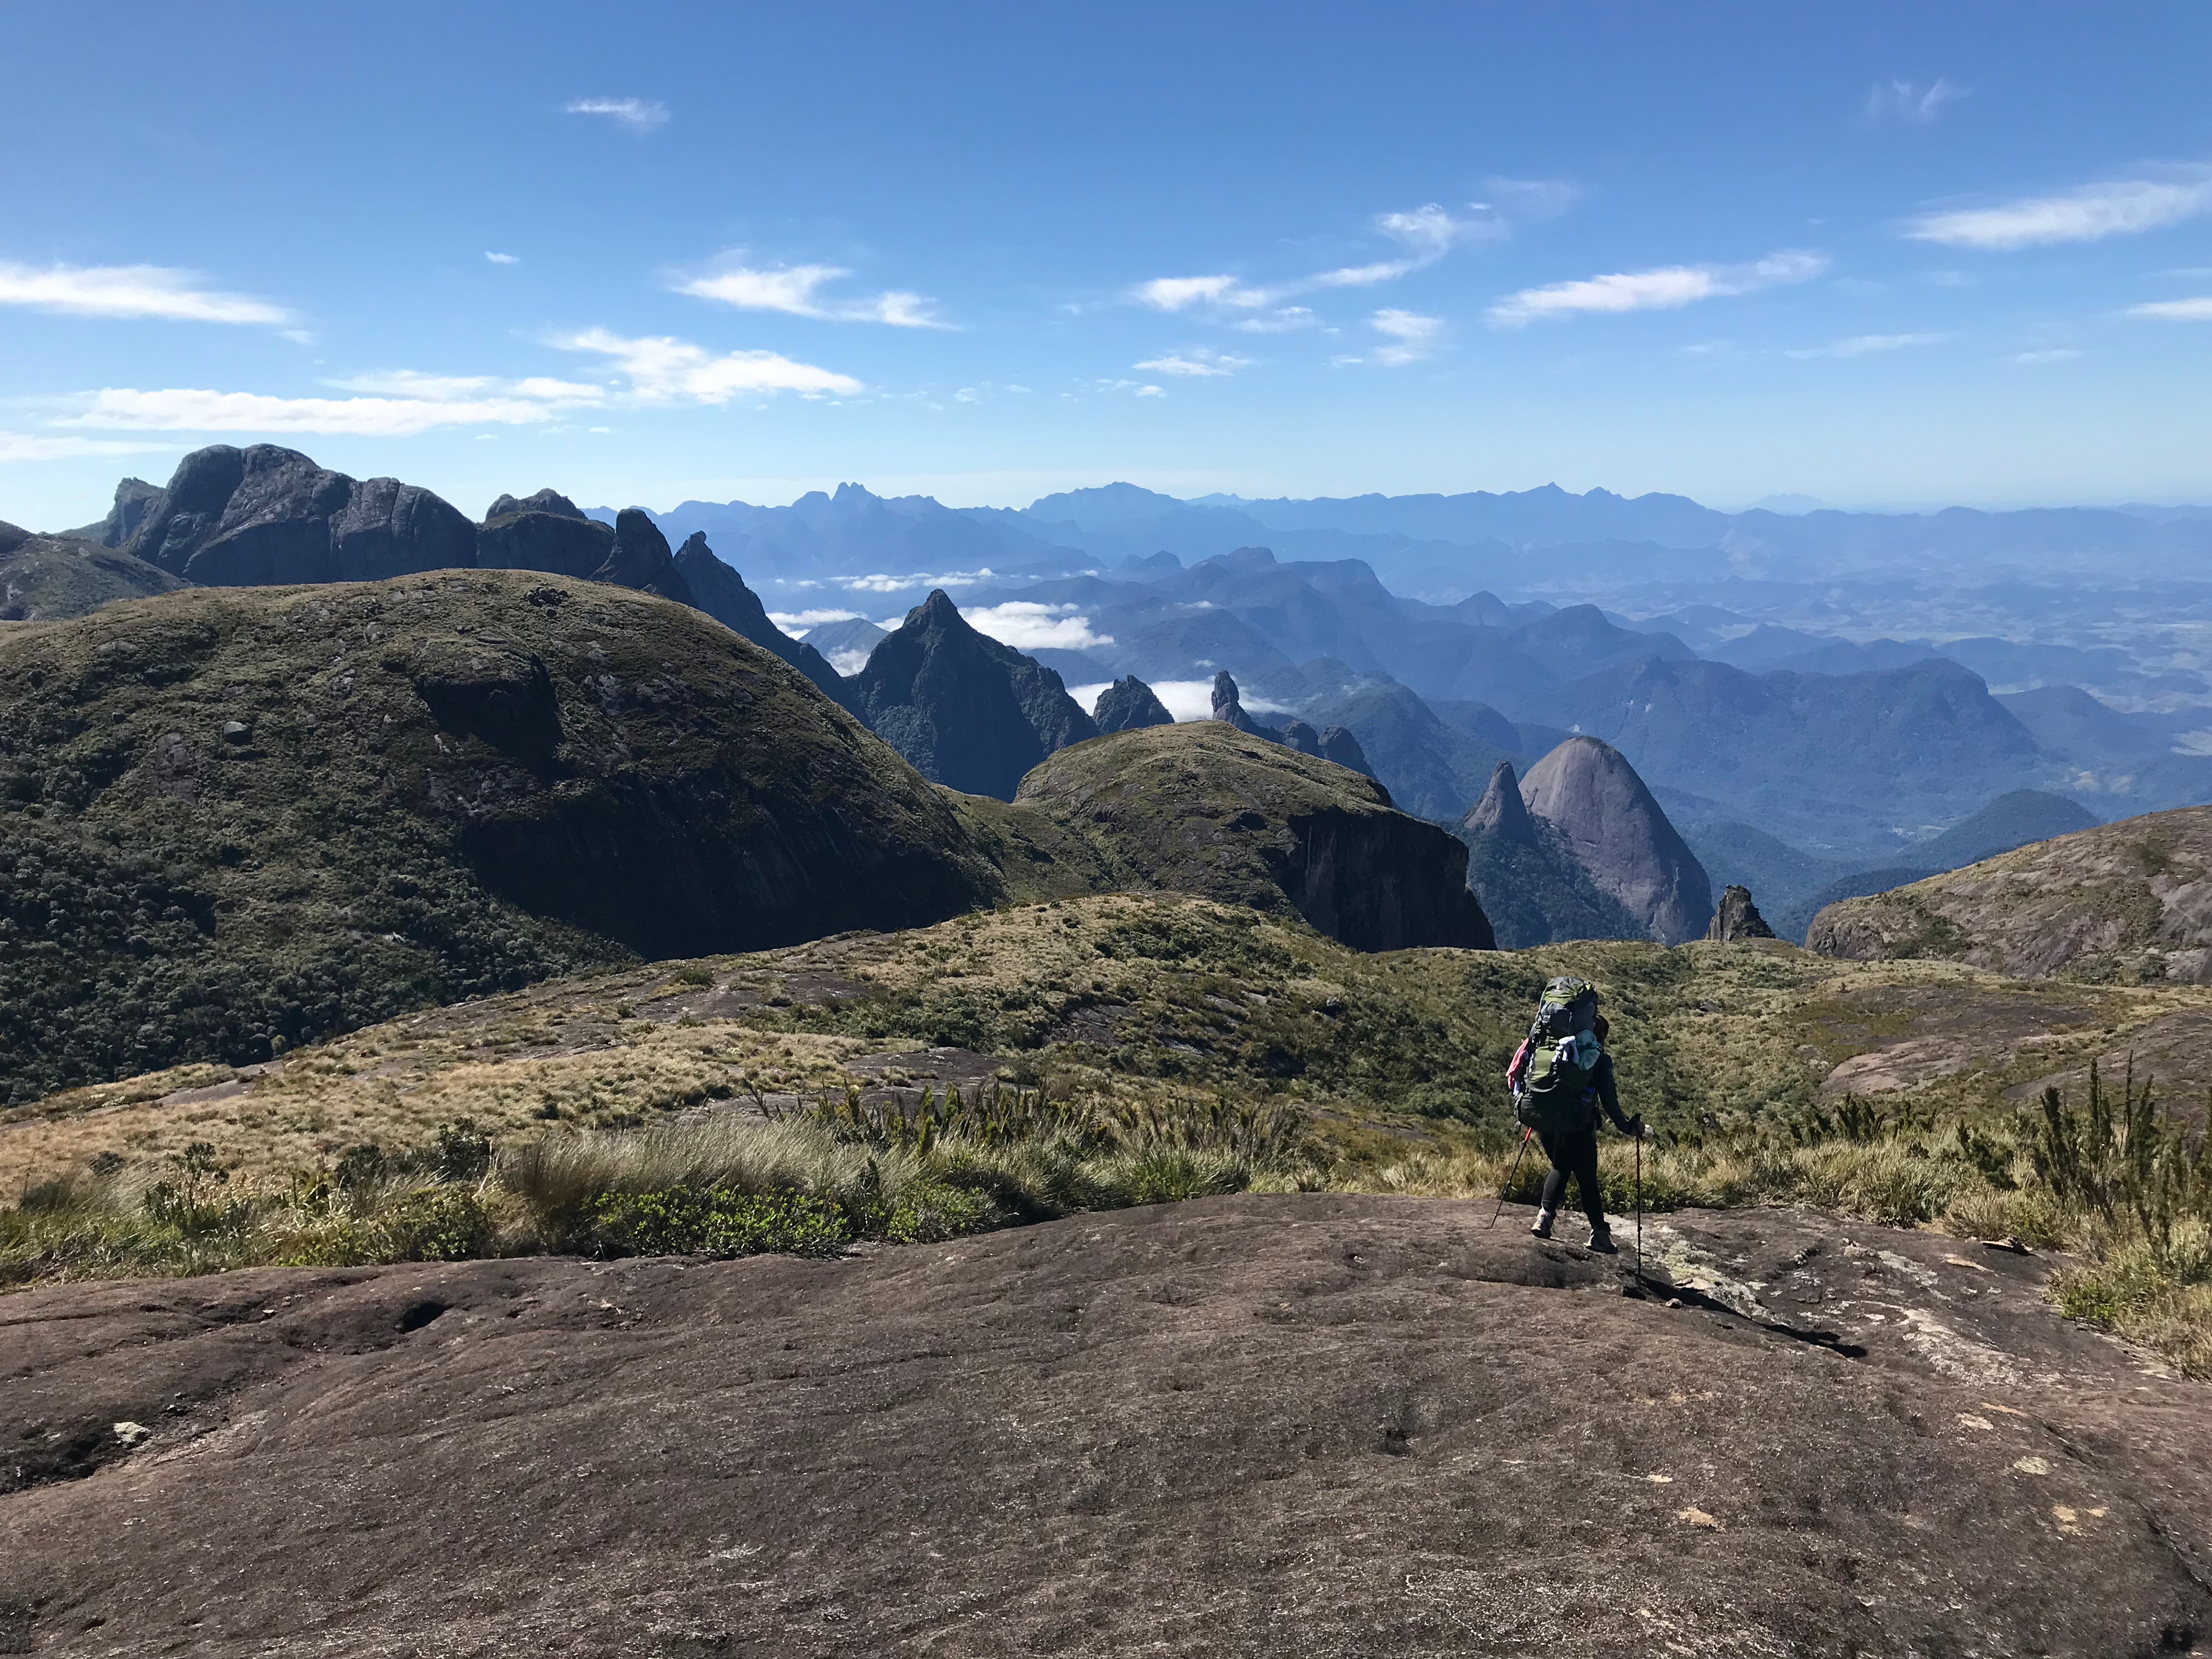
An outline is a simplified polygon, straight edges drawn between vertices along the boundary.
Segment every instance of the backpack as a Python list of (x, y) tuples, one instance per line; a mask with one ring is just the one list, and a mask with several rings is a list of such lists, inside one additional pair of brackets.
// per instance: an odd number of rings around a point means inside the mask
[(1598, 995), (1595, 987), (1588, 981), (1569, 975), (1552, 979), (1544, 988), (1532, 1036), (1555, 1040), (1591, 1030), (1597, 1013)]
[(1515, 1120), (1523, 1127), (1547, 1133), (1573, 1131), (1587, 1126), (1592, 1118), (1595, 1073), (1603, 1052), (1590, 1028), (1596, 1014), (1596, 989), (1585, 980), (1564, 975), (1548, 983), (1524, 1049), (1526, 1062), (1514, 1103)]

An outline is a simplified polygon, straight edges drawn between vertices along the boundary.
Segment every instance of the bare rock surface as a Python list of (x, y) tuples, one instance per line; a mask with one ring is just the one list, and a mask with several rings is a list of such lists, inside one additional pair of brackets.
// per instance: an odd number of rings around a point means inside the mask
[(1595, 738), (1578, 735), (1559, 745), (1530, 769), (1519, 787), (1528, 812), (1560, 830), (1571, 853), (1595, 885), (1650, 929), (1650, 936), (1670, 946), (1703, 935), (1713, 912), (1709, 876), (1630, 763), (1620, 752)]
[(1120, 1655), (2132, 1655), (2193, 1648), (2212, 1619), (2212, 1395), (2059, 1320), (2038, 1293), (2046, 1263), (1964, 1242), (1784, 1211), (1647, 1218), (1647, 1268), (1526, 1237), (1520, 1210), (1491, 1230), (1477, 1204), (1308, 1194), (1139, 1209), (829, 1262), (526, 1260), (55, 1287), (0, 1304), (0, 1630), (16, 1650), (68, 1654)]
[(1092, 713), (1095, 724), (1102, 733), (1173, 723), (1174, 717), (1144, 681), (1131, 674), (1112, 683), (1096, 698)]
[(1775, 938), (1774, 931), (1761, 915), (1747, 887), (1732, 883), (1727, 887), (1705, 936), (1708, 941), (1727, 943), (1741, 939)]
[(1095, 721), (1067, 695), (1059, 673), (970, 627), (943, 590), (935, 590), (875, 650), (850, 683), (849, 705), (863, 721), (927, 778), (962, 792), (1011, 800), (1024, 774), (1053, 751), (1098, 735)]
[(2048, 840), (1887, 891), (1829, 904), (1814, 917), (1806, 943), (1822, 954), (1860, 961), (1914, 957), (1948, 958), (2021, 976), (2070, 975), (2212, 982), (2212, 806), (2194, 806), (2137, 817)]

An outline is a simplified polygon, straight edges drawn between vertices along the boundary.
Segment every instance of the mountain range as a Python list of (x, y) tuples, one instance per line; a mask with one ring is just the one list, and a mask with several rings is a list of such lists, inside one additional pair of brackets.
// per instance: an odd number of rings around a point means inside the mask
[[(1480, 798), (1501, 759), (1525, 771), (1571, 734), (1595, 736), (1626, 757), (1694, 847), (1725, 839), (1773, 869), (1804, 866), (1790, 894), (1752, 884), (1775, 917), (1853, 871), (1915, 867), (1913, 848), (1999, 796), (2023, 789), (2066, 795), (2099, 819), (2212, 799), (2212, 716), (2190, 701), (2203, 683), (2174, 653), (1994, 634), (1844, 636), (1762, 617), (1759, 604), (1804, 588), (1726, 574), (1729, 605), (1697, 601), (1634, 617), (1596, 601), (1554, 604), (1570, 581), (1599, 594), (1622, 562), (1729, 566), (1754, 537), (1796, 537), (1790, 556), (1815, 570), (1848, 561), (1981, 556), (2001, 544), (2024, 567), (2074, 549), (2116, 549), (2141, 581), (2212, 520), (2099, 512), (1906, 515), (1717, 514), (1684, 498), (1556, 491), (1304, 502), (1175, 499), (1124, 484), (1048, 496), (1022, 510), (948, 508), (926, 497), (880, 498), (854, 484), (777, 508), (691, 503), (668, 514), (577, 508), (552, 490), (501, 500), (477, 526), (430, 493), (392, 479), (353, 481), (287, 449), (198, 451), (164, 489), (126, 479), (107, 518), (79, 538), (0, 536), (0, 580), (13, 615), (50, 616), (185, 580), (315, 580), (459, 566), (504, 565), (589, 576), (685, 599), (785, 659), (850, 708), (889, 629), (860, 613), (943, 595), (975, 631), (1057, 677), (1083, 716), (1110, 683), (1134, 678), (1182, 714), (1202, 714), (1212, 676), (1232, 672), (1255, 720), (1351, 732), (1374, 774), (1407, 811), (1455, 824)], [(1522, 598), (1479, 586), (1440, 601), (1394, 591), (1389, 536), (1451, 550), (1462, 579), (1483, 564), (1445, 534), (1495, 542)], [(2168, 581), (2132, 611), (2185, 617), (2191, 598)], [(2002, 602), (2041, 616), (2055, 588), (2019, 579)], [(1299, 556), (1322, 544), (1365, 547), (1376, 557)], [(1824, 592), (1887, 592), (1846, 573)], [(1997, 587), (1985, 581), (1970, 595), (1984, 625)], [(1020, 772), (1011, 757), (989, 774), (1005, 793)], [(876, 689), (877, 720), (902, 704)]]

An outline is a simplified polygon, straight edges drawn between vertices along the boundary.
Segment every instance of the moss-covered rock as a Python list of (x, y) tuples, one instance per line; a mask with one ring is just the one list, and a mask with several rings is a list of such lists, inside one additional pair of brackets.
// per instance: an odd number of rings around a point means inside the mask
[(1443, 830), (1394, 810), (1379, 784), (1343, 767), (1212, 720), (1132, 729), (1074, 745), (1054, 754), (1024, 778), (1015, 804), (1052, 821), (1062, 834), (1085, 844), (1115, 885), (1192, 893), (1265, 911), (1293, 910), (1322, 932), (1364, 950), (1387, 950), (1423, 945), (1492, 946), (1492, 929), (1467, 882), (1467, 849)]

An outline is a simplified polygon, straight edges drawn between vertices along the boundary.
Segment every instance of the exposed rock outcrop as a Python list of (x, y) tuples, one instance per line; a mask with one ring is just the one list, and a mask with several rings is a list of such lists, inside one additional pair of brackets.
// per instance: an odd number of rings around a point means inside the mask
[(1434, 945), (1492, 948), (1492, 930), (1466, 881), (1466, 849), (1442, 829), (1395, 811), (1385, 789), (1334, 764), (1211, 720), (1122, 732), (1052, 757), (1024, 779), (1015, 805), (1051, 818), (1066, 835), (1085, 841), (1097, 854), (1109, 884), (1188, 892), (1269, 911), (1290, 907), (1320, 931), (1364, 951)]
[(1806, 941), (1821, 954), (1860, 960), (1912, 957), (1948, 958), (2027, 978), (2051, 975), (2212, 982), (2212, 806), (2196, 806), (2138, 817), (2049, 840), (1891, 890), (1829, 904), (1814, 917)]
[(1531, 769), (1520, 790), (1529, 813), (1557, 828), (1573, 857), (1599, 890), (1611, 896), (1643, 925), (1649, 936), (1670, 945), (1702, 936), (1713, 912), (1708, 875), (1628, 762), (1609, 744), (1583, 735), (1560, 744)]
[(112, 600), (167, 592), (183, 585), (177, 577), (93, 539), (34, 534), (0, 522), (0, 622), (49, 621), (80, 617)]
[(1759, 911), (1747, 888), (1738, 884), (1727, 886), (1705, 937), (1710, 941), (1724, 943), (1749, 939), (1773, 939), (1775, 934)]
[(1532, 845), (1538, 840), (1537, 825), (1527, 810), (1512, 763), (1503, 761), (1498, 763), (1485, 793), (1464, 821), (1467, 829), (1493, 834), (1509, 841)]
[[(256, 1060), (286, 1042), (614, 960), (732, 949), (936, 920), (994, 899), (1003, 885), (944, 797), (787, 665), (690, 608), (609, 586), (532, 573), (471, 571), (297, 591), (190, 589), (0, 638), (0, 843), (29, 865), (0, 859), (0, 1097), (193, 1060)], [(43, 894), (19, 885), (18, 869), (70, 872)], [(4, 942), (29, 918), (49, 947), (32, 953)], [(96, 730), (96, 760), (76, 740)]]
[(1272, 741), (1279, 741), (1279, 735), (1273, 728), (1261, 726), (1242, 707), (1237, 683), (1227, 670), (1218, 671), (1212, 683), (1211, 703), (1212, 719), (1231, 725), (1237, 730)]
[(1338, 764), (1371, 778), (1376, 775), (1357, 738), (1350, 730), (1340, 726), (1331, 726), (1320, 735), (1318, 752), (1324, 757)]
[(1321, 736), (1310, 725), (1303, 720), (1294, 720), (1280, 729), (1277, 739), (1299, 753), (1318, 757), (1322, 753)]
[(585, 515), (567, 498), (547, 488), (524, 500), (502, 495), (477, 533), (476, 564), (481, 568), (544, 570), (651, 592), (702, 609), (651, 515), (636, 507), (623, 508), (613, 527)]
[(1528, 811), (1511, 763), (1500, 761), (1495, 768), (1484, 795), (1460, 825), (1460, 836), (1469, 850), (1468, 878), (1504, 948), (1520, 949), (1577, 939), (1648, 939), (1649, 928), (1594, 883), (1559, 828)]
[[(910, 1653), (1227, 1659), (1364, 1655), (2093, 1656), (2182, 1651), (2212, 1618), (2201, 1559), (2212, 1524), (2209, 1390), (2051, 1316), (2049, 1261), (1794, 1210), (1682, 1211), (1646, 1219), (1646, 1270), (1525, 1237), (1526, 1209), (1486, 1231), (1487, 1203), (1314, 1192), (1148, 1206), (837, 1261), (521, 1258), (53, 1286), (10, 1295), (0, 1434), (35, 1484), (9, 1495), (0, 1592), (20, 1651), (149, 1653), (774, 1655), (779, 1659)], [(1618, 1355), (1620, 1376), (1593, 1432), (1592, 1366)]]
[(1094, 704), (1093, 720), (1102, 733), (1175, 723), (1174, 717), (1145, 682), (1133, 675), (1116, 680), (1100, 693)]
[(842, 678), (813, 646), (791, 638), (769, 617), (763, 604), (738, 573), (713, 552), (704, 532), (694, 532), (674, 555), (674, 565), (690, 589), (692, 604), (741, 635), (789, 663), (842, 705), (847, 705), (851, 694)]
[(102, 520), (75, 530), (61, 532), (64, 538), (92, 541), (108, 549), (120, 549), (134, 534), (150, 505), (163, 494), (158, 487), (136, 477), (126, 477), (118, 483), (110, 511)]
[(120, 544), (124, 551), (191, 582), (208, 586), (250, 586), (380, 579), (475, 564), (475, 530), (458, 510), (428, 490), (387, 477), (360, 481), (321, 467), (304, 454), (269, 444), (247, 447), (212, 446), (184, 457), (167, 489), (143, 500), (136, 527)]
[(940, 589), (909, 612), (902, 626), (882, 642), (851, 683), (853, 710), (926, 777), (963, 792), (1012, 799), (1024, 774), (1050, 753), (1098, 734), (1092, 719), (1066, 694), (1060, 675), (972, 628)]

